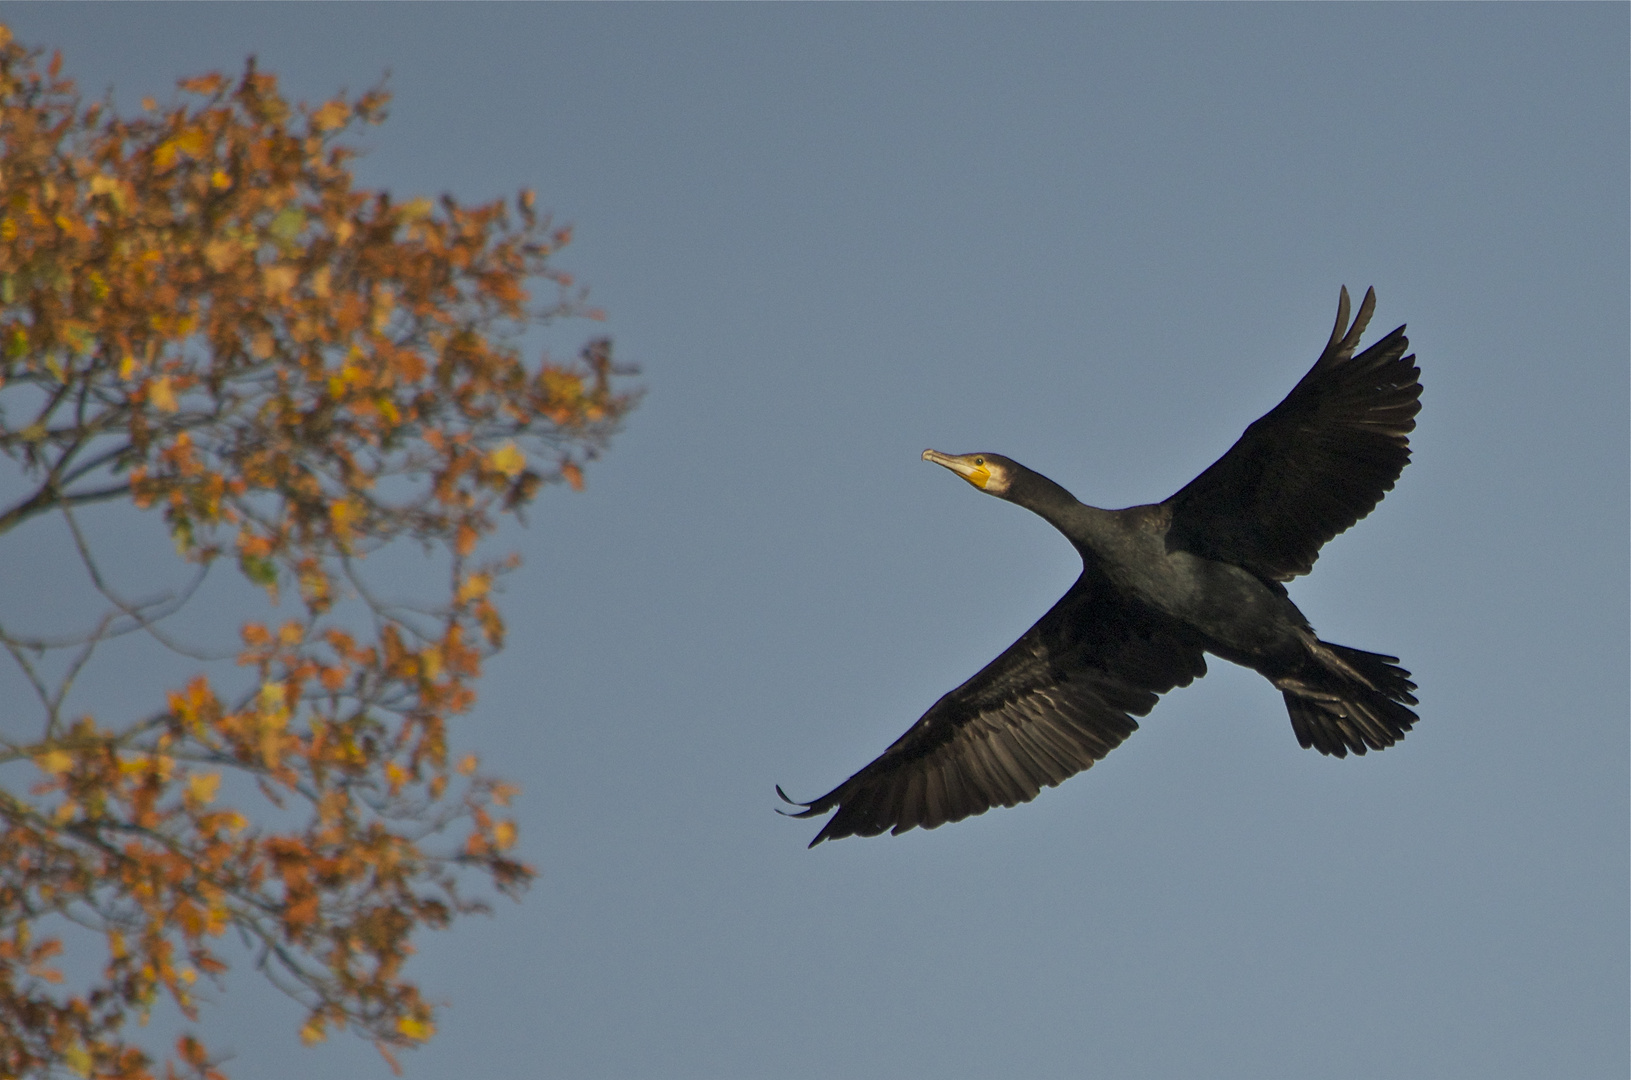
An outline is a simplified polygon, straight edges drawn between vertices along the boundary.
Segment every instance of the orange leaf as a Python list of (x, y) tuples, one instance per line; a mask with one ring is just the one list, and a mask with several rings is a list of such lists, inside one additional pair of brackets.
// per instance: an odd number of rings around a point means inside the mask
[(312, 117), (312, 127), (319, 132), (326, 132), (344, 125), (350, 115), (350, 108), (344, 101), (334, 100), (327, 103), (315, 112)]
[(172, 381), (169, 376), (163, 376), (149, 383), (148, 392), (148, 400), (158, 409), (167, 413), (174, 413), (178, 411), (179, 406), (173, 391)]

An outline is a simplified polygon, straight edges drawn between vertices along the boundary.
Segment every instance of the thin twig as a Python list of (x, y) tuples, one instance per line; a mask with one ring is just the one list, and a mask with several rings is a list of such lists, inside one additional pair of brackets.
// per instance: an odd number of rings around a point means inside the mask
[(162, 602), (168, 608), (156, 614), (142, 610), (147, 606), (162, 606), (158, 604), (145, 605), (129, 601), (109, 586), (104, 579), (85, 537), (69, 507), (63, 506), (62, 511), (82, 561), (96, 589), (132, 621), (133, 625), (125, 631), (144, 630), (166, 647), (181, 655), (204, 662), (223, 660), (236, 655), (235, 651), (211, 652), (186, 646), (173, 639), (159, 629), (158, 623), (179, 611), (191, 598), (209, 572), (210, 563), (202, 563), (194, 577), (178, 594), (172, 594)]

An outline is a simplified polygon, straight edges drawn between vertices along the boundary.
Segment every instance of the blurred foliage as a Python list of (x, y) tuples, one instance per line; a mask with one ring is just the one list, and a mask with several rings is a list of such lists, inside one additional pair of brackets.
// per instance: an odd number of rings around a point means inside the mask
[[(0, 612), (0, 643), (37, 695), (37, 722), (14, 700), (0, 729), (0, 759), (36, 775), (26, 792), (0, 786), (0, 1074), (148, 1078), (159, 1068), (126, 1028), (165, 996), (196, 1021), (198, 979), (218, 981), (230, 962), (219, 938), (237, 936), (265, 976), (305, 1005), (308, 1042), (350, 1027), (391, 1055), (432, 1035), (434, 1011), (403, 971), (413, 933), (483, 907), (457, 887), (472, 876), (514, 895), (534, 872), (511, 856), (517, 829), (502, 811), (513, 790), (449, 754), (448, 719), (470, 709), (482, 660), (504, 641), (494, 582), (516, 560), (481, 557), (480, 540), (552, 481), (582, 486), (583, 469), (636, 401), (602, 338), (569, 363), (523, 363), (518, 343), (529, 327), (565, 316), (598, 317), (549, 259), (570, 237), (537, 214), (529, 191), (510, 204), (404, 201), (354, 186), (345, 132), (383, 119), (384, 92), (293, 107), (252, 61), (237, 80), (211, 74), (181, 82), (182, 103), (122, 118), (109, 103), (85, 104), (60, 69), (0, 30), (0, 449), (16, 467), (24, 495), (0, 512), (0, 536), (50, 514), (64, 521), (101, 614), (86, 631), (52, 639), (22, 633)], [(79, 508), (119, 499), (161, 514), (192, 583), (159, 596), (127, 597), (103, 573)], [(66, 698), (107, 641), (140, 633), (198, 665), (198, 675), (128, 716), (71, 715)], [(233, 567), (280, 606), (281, 622), (244, 621), (239, 645), (213, 658), (166, 628), (214, 567)], [(361, 573), (366, 557), (396, 541), (436, 556), (433, 603), (382, 600)], [(106, 962), (85, 986), (72, 986), (53, 965), (73, 927), (105, 940)], [(222, 1076), (205, 1043), (188, 1033), (162, 1064), (163, 1075)], [(538, 307), (528, 287), (553, 294)]]

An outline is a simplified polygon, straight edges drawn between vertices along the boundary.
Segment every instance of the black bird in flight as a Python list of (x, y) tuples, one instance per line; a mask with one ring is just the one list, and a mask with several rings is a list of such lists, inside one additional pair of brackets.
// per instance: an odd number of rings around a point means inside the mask
[(1082, 576), (1048, 613), (989, 665), (935, 704), (879, 757), (830, 792), (805, 804), (776, 792), (805, 818), (837, 810), (811, 842), (927, 828), (1030, 800), (1102, 758), (1134, 731), (1161, 694), (1205, 674), (1205, 652), (1254, 669), (1281, 690), (1299, 743), (1338, 757), (1391, 747), (1416, 723), (1414, 684), (1395, 658), (1320, 641), (1281, 583), (1310, 571), (1323, 544), (1370, 513), (1406, 466), (1422, 388), (1403, 325), (1355, 357), (1355, 350), (1375, 306), (1371, 289), (1349, 327), (1350, 296), (1343, 287), (1334, 331), (1319, 360), (1279, 405), (1255, 422), (1225, 455), (1165, 502), (1110, 511), (1086, 505), (1049, 479), (999, 454), (922, 454), (986, 492), (1034, 511), (1065, 535), (1082, 555)]

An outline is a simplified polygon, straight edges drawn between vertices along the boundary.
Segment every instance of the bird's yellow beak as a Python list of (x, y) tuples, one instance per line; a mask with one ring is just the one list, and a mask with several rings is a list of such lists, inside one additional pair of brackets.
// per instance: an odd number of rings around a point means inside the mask
[(925, 449), (921, 458), (943, 466), (958, 474), (970, 483), (983, 491), (993, 476), (982, 455), (947, 455), (931, 449)]

